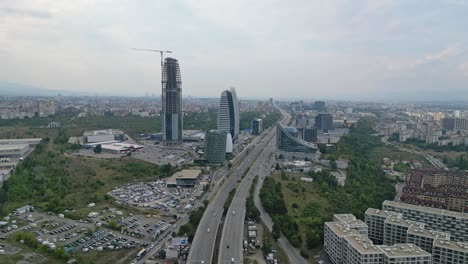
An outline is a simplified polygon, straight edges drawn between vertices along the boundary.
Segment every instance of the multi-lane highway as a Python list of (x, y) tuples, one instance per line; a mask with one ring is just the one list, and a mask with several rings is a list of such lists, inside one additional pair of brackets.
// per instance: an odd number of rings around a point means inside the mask
[[(192, 242), (192, 247), (189, 253), (187, 260), (188, 263), (212, 263), (212, 259), (215, 248), (216, 237), (224, 208), (224, 204), (231, 190), (236, 186), (237, 182), (250, 166), (259, 154), (262, 148), (256, 147), (250, 149), (243, 160), (233, 166), (231, 175), (225, 179), (224, 184), (220, 183), (219, 189), (214, 198), (210, 202), (200, 222)], [(258, 144), (262, 137), (258, 137), (250, 144), (254, 146)]]
[(243, 259), (244, 222), (246, 211), (246, 199), (249, 193), (250, 186), (255, 175), (260, 175), (264, 178), (265, 171), (271, 171), (272, 156), (275, 146), (274, 138), (276, 129), (274, 129), (263, 139), (264, 143), (256, 146), (263, 150), (251, 167), (249, 171), (241, 182), (234, 196), (227, 213), (223, 227), (219, 249), (218, 263), (241, 263)]

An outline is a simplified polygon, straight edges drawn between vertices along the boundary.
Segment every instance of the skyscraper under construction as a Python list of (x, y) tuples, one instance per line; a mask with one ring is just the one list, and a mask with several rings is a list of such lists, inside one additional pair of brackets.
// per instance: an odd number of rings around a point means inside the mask
[(179, 64), (176, 59), (168, 57), (164, 62), (162, 78), (162, 116), (163, 138), (164, 143), (176, 143), (182, 141), (183, 120), (182, 119), (182, 84)]

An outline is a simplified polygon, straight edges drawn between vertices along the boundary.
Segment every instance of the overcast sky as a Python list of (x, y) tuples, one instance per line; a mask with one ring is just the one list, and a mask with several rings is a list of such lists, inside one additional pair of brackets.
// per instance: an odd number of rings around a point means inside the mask
[(102, 94), (131, 95), (160, 94), (160, 77), (159, 54), (133, 51), (131, 47), (174, 50), (173, 56), (180, 61), (184, 95), (201, 96), (219, 96), (222, 90), (232, 86), (236, 87), (239, 97), (285, 97), (339, 99), (406, 98), (451, 99), (468, 99), (468, 0), (286, 0), (165, 0), (0, 0), (0, 80), (34, 85), (52, 89), (82, 91)]

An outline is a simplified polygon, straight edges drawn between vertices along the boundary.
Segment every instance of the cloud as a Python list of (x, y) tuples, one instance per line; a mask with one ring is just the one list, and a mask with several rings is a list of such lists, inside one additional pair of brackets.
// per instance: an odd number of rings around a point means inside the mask
[(460, 43), (456, 44), (450, 45), (443, 49), (439, 51), (427, 54), (420, 57), (403, 57), (399, 56), (385, 57), (381, 57), (379, 61), (381, 65), (385, 65), (387, 70), (392, 72), (396, 72), (411, 71), (428, 64), (435, 63), (441, 63), (446, 62), (456, 57), (465, 51)]

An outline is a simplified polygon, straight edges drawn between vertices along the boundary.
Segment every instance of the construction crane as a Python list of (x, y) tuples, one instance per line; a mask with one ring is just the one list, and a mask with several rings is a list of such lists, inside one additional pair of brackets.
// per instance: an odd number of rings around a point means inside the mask
[(135, 50), (145, 51), (154, 52), (159, 52), (161, 56), (161, 66), (163, 66), (163, 54), (166, 53), (172, 53), (172, 51), (156, 50), (148, 49), (144, 49), (132, 48)]
[(161, 56), (161, 89), (164, 89), (164, 61), (163, 63), (164, 57), (164, 53), (172, 53), (172, 51), (157, 50), (149, 49), (143, 49), (133, 48), (133, 50), (145, 51), (154, 52), (159, 52)]

